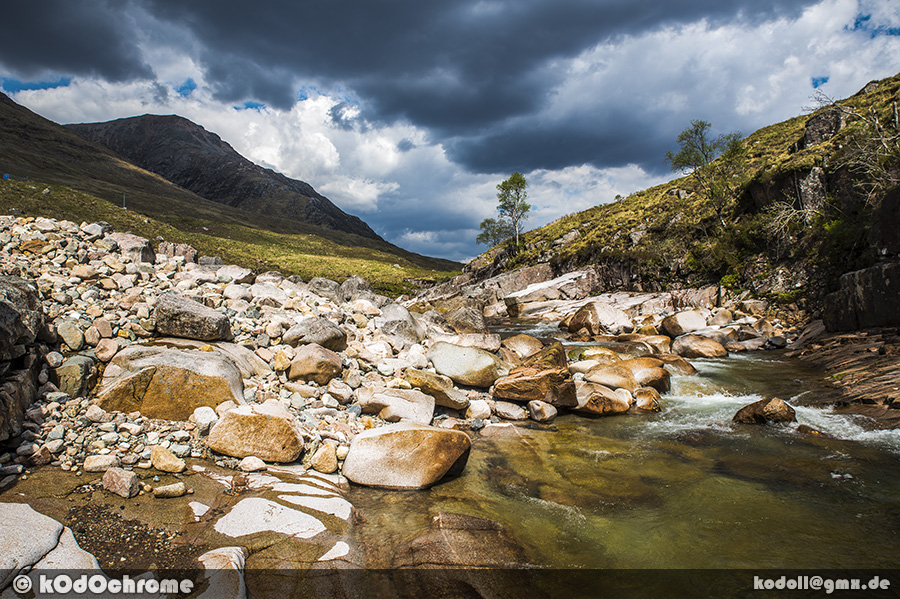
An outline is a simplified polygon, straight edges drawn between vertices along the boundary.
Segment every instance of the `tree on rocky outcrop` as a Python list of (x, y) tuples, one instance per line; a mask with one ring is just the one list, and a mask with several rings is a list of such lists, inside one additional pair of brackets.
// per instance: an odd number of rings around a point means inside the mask
[(514, 172), (509, 178), (497, 185), (498, 211), (499, 217), (495, 219), (491, 218), (485, 219), (480, 226), (482, 232), (476, 239), (478, 243), (487, 243), (494, 245), (514, 236), (515, 240), (515, 248), (518, 248), (523, 222), (528, 218), (528, 214), (532, 206), (527, 201), (527, 182), (524, 176), (518, 172)]
[(742, 135), (739, 131), (723, 134), (715, 138), (710, 137), (711, 123), (696, 119), (691, 121), (691, 126), (681, 132), (677, 139), (680, 149), (679, 153), (667, 152), (667, 159), (673, 170), (690, 176), (701, 192), (708, 199), (722, 226), (726, 226), (725, 213), (732, 200), (737, 196), (744, 181), (742, 174), (746, 155), (746, 149), (742, 141)]

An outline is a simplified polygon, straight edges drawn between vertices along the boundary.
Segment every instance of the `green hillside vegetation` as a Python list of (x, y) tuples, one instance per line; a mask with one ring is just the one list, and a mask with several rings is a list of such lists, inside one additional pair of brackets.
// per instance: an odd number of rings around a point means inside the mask
[[(706, 284), (719, 282), (732, 289), (753, 288), (766, 292), (762, 282), (780, 265), (815, 273), (823, 288), (832, 287), (841, 273), (873, 264), (878, 240), (871, 240), (871, 227), (880, 217), (880, 195), (873, 201), (860, 191), (866, 175), (853, 171), (850, 151), (869, 136), (862, 119), (846, 114), (846, 126), (829, 140), (802, 149), (807, 120), (834, 108), (825, 105), (814, 112), (758, 130), (744, 140), (747, 150), (738, 191), (724, 211), (726, 226), (722, 227), (715, 210), (687, 176), (569, 216), (525, 234), (520, 251), (514, 254), (504, 245), (496, 246), (475, 260), (468, 269), (488, 271), (507, 270), (540, 262), (550, 262), (561, 272), (591, 264), (624, 266), (643, 289), (662, 288), (675, 284)], [(844, 113), (877, 114), (881, 123), (897, 132), (894, 113), (900, 87), (900, 75), (866, 86), (866, 90), (838, 103)], [(812, 207), (802, 205), (798, 184), (815, 167), (821, 168), (826, 182), (823, 204)], [(792, 300), (811, 290), (804, 287), (779, 292), (777, 299)], [(900, 155), (886, 158), (896, 170)]]
[(319, 235), (279, 233), (236, 224), (172, 214), (165, 220), (116, 206), (105, 200), (64, 186), (9, 179), (0, 181), (0, 214), (14, 214), (70, 220), (77, 223), (100, 221), (108, 222), (119, 231), (130, 232), (154, 240), (161, 239), (191, 245), (203, 255), (220, 257), (227, 263), (233, 263), (258, 271), (277, 270), (287, 274), (298, 274), (306, 280), (319, 276), (341, 281), (355, 274), (371, 282), (380, 293), (398, 295), (415, 289), (419, 281), (427, 282), (450, 276), (455, 273), (447, 270), (436, 271), (417, 265), (402, 256), (362, 245), (337, 243)]

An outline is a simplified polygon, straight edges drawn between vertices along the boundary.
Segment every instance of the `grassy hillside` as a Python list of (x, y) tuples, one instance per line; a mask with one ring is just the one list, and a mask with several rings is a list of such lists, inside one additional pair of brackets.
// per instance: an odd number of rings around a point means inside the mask
[(322, 236), (273, 232), (227, 222), (218, 222), (184, 216), (170, 216), (166, 221), (129, 209), (123, 209), (97, 197), (59, 185), (11, 180), (0, 180), (0, 213), (47, 217), (81, 222), (106, 221), (120, 231), (133, 233), (154, 240), (161, 239), (193, 245), (202, 255), (221, 256), (226, 263), (233, 263), (259, 271), (278, 270), (286, 274), (297, 274), (305, 279), (320, 276), (340, 281), (356, 273), (372, 283), (381, 293), (396, 295), (415, 289), (414, 280), (434, 280), (452, 275), (453, 271), (437, 271), (420, 266), (403, 257), (369, 247), (337, 243)]
[[(815, 112), (758, 130), (744, 140), (747, 151), (740, 175), (740, 192), (726, 205), (724, 228), (709, 201), (688, 177), (682, 177), (616, 201), (574, 214), (527, 233), (517, 254), (505, 246), (496, 246), (472, 262), (467, 269), (491, 273), (546, 261), (562, 272), (586, 265), (613, 265), (628, 272), (633, 285), (646, 289), (688, 284), (720, 283), (732, 289), (747, 289), (785, 301), (826, 292), (841, 273), (870, 265), (884, 253), (892, 233), (883, 231), (888, 205), (865, 198), (858, 186), (861, 175), (848, 166), (850, 149), (866, 136), (862, 119), (845, 114), (846, 126), (830, 139), (804, 148), (807, 122), (833, 108), (824, 107)], [(893, 121), (894, 104), (900, 99), (900, 75), (868, 85), (865, 90), (839, 103), (844, 113), (854, 110), (859, 114), (878, 114), (882, 124), (900, 130)]]
[[(78, 222), (104, 220), (123, 230), (129, 230), (152, 239), (159, 236), (171, 241), (189, 243), (205, 254), (214, 255), (253, 268), (274, 268), (307, 277), (321, 275), (340, 280), (354, 273), (367, 278), (383, 290), (401, 292), (409, 288), (404, 279), (429, 279), (449, 276), (462, 266), (456, 262), (423, 256), (402, 249), (386, 242), (285, 218), (269, 218), (205, 199), (124, 160), (108, 149), (30, 111), (0, 93), (0, 172), (11, 175), (0, 191), (0, 213), (17, 207), (27, 215), (64, 218)], [(47, 197), (40, 194), (48, 185), (52, 191)], [(122, 210), (123, 197), (128, 210)]]

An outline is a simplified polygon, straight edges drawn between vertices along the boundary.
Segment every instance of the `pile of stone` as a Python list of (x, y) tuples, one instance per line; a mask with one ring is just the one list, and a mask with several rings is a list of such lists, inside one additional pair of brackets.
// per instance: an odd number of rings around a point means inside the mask
[[(780, 332), (765, 320), (723, 310), (696, 309), (667, 315), (664, 297), (630, 298), (630, 307), (597, 299), (552, 308), (571, 337), (588, 342), (572, 354), (559, 343), (522, 334), (503, 340), (486, 327), (483, 304), (463, 300), (418, 313), (381, 295), (358, 276), (339, 283), (318, 277), (307, 282), (275, 272), (258, 273), (196, 254), (190, 247), (163, 242), (155, 252), (149, 240), (112, 230), (107, 224), (0, 217), (1, 271), (21, 278), (5, 278), (9, 285), (31, 286), (31, 306), (2, 321), (8, 372), (33, 382), (31, 392), (12, 402), (5, 383), (0, 394), (0, 437), (10, 448), (0, 454), (1, 488), (26, 468), (47, 463), (78, 473), (140, 468), (183, 468), (187, 458), (212, 458), (221, 465), (253, 470), (271, 463), (297, 462), (323, 473), (343, 472), (353, 482), (390, 488), (422, 488), (461, 471), (469, 454), (471, 431), (489, 430), (499, 420), (549, 422), (562, 410), (593, 416), (657, 409), (673, 375), (690, 375), (694, 368), (683, 358), (716, 357), (777, 342)], [(110, 481), (110, 488), (135, 489), (125, 480)], [(25, 405), (18, 415), (8, 405)]]

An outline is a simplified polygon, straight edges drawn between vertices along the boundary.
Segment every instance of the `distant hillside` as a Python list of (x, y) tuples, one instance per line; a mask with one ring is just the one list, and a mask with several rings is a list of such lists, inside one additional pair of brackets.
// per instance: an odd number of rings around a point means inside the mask
[[(900, 183), (900, 125), (896, 109), (900, 98), (900, 75), (870, 84), (851, 98), (819, 108), (815, 112), (758, 130), (743, 140), (748, 152), (740, 175), (740, 191), (723, 210), (726, 226), (690, 177), (682, 177), (608, 204), (593, 207), (527, 233), (520, 252), (512, 252), (506, 244), (494, 247), (471, 262), (465, 269), (479, 279), (527, 265), (547, 262), (559, 273), (590, 265), (599, 266), (610, 289), (655, 289), (692, 285), (719, 284), (734, 291), (747, 290), (787, 304), (798, 302), (814, 312), (820, 311), (823, 296), (834, 289), (841, 274), (900, 256), (900, 188), (871, 191), (874, 175), (860, 166), (860, 151), (869, 152), (889, 185)], [(876, 154), (872, 147), (884, 145), (887, 149)], [(868, 123), (877, 117), (877, 128)]]
[[(256, 269), (276, 269), (306, 277), (321, 276), (341, 280), (355, 273), (368, 278), (386, 292), (401, 292), (410, 289), (408, 280), (439, 278), (462, 267), (456, 262), (423, 256), (404, 250), (374, 236), (361, 236), (297, 220), (254, 213), (207, 199), (129, 162), (111, 150), (38, 115), (0, 93), (0, 172), (12, 176), (0, 186), (0, 213), (18, 209), (29, 215), (90, 221), (104, 219), (120, 229), (151, 237), (162, 236), (170, 241), (190, 243), (208, 255), (219, 255), (234, 263)], [(49, 186), (51, 192), (44, 196), (41, 191)], [(124, 198), (127, 210), (121, 209)]]
[(240, 155), (217, 135), (180, 116), (143, 115), (106, 122), (68, 125), (69, 129), (112, 150), (129, 161), (207, 199), (272, 219), (285, 219), (304, 222), (375, 239), (380, 239), (374, 231), (359, 218), (345, 213), (306, 183), (259, 166)]

